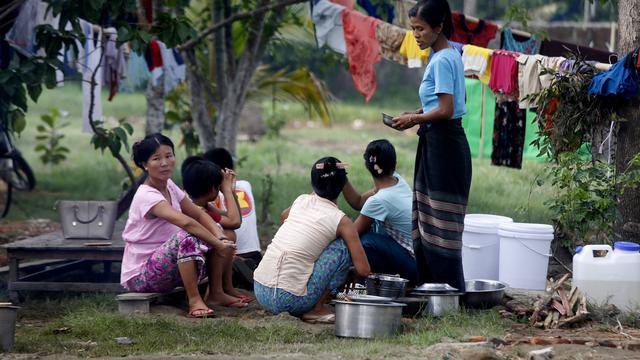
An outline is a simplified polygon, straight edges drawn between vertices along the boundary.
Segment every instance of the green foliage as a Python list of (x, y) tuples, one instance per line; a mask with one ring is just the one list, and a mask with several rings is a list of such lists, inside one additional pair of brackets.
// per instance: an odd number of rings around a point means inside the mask
[(107, 129), (101, 126), (96, 126), (94, 135), (92, 137), (91, 142), (96, 150), (100, 150), (103, 154), (106, 149), (109, 149), (114, 158), (120, 156), (120, 152), (123, 145), (126, 151), (129, 152), (128, 136), (133, 135), (133, 127), (123, 118), (118, 121), (118, 126)]
[(600, 128), (621, 120), (616, 112), (622, 100), (611, 97), (588, 96), (588, 88), (594, 73), (593, 67), (576, 56), (573, 71), (557, 76), (554, 70), (544, 69), (543, 74), (555, 74), (550, 86), (529, 97), (541, 110), (538, 120), (538, 136), (532, 144), (539, 148), (541, 156), (549, 156), (551, 161), (548, 174), (556, 194), (546, 202), (550, 209), (559, 234), (564, 246), (571, 248), (578, 244), (610, 242), (613, 236), (613, 224), (620, 219), (617, 208), (618, 200), (626, 189), (637, 187), (639, 183), (638, 156), (634, 158), (624, 173), (617, 173), (614, 164), (608, 164), (579, 156), (580, 148), (592, 140), (592, 133)]
[(640, 184), (640, 154), (633, 158), (627, 170), (622, 175), (617, 175), (613, 164), (582, 159), (578, 152), (563, 152), (557, 156), (557, 162), (553, 162), (548, 170), (555, 192), (554, 196), (545, 202), (551, 210), (552, 218), (558, 226), (565, 247), (572, 248), (576, 245), (595, 243), (609, 243), (613, 237), (613, 225), (619, 218), (617, 207), (619, 197), (626, 189), (635, 188)]
[(193, 126), (193, 121), (191, 112), (189, 99), (185, 85), (181, 84), (168, 94), (165, 97), (167, 108), (165, 115), (165, 129), (171, 129), (178, 128), (182, 136), (179, 145), (184, 146), (188, 156), (193, 155), (198, 152), (200, 144), (198, 136)]
[(69, 153), (69, 149), (61, 144), (61, 140), (66, 136), (61, 131), (62, 128), (66, 127), (69, 123), (60, 121), (60, 111), (56, 108), (52, 108), (49, 114), (45, 114), (41, 116), (41, 121), (45, 124), (39, 124), (36, 129), (39, 134), (35, 137), (38, 143), (35, 147), (35, 151), (42, 153), (40, 156), (40, 160), (45, 164), (49, 164), (56, 165), (67, 159), (67, 154)]

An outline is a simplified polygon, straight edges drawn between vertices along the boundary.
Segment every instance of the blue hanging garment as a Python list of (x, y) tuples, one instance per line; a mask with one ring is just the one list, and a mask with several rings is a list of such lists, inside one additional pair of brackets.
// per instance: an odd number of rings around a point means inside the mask
[(388, 0), (384, 1), (358, 0), (357, 3), (366, 11), (368, 15), (382, 20), (389, 23), (392, 23), (395, 15), (394, 12), (394, 1), (390, 1)]
[(628, 99), (638, 95), (638, 75), (635, 68), (629, 68), (625, 67), (625, 63), (627, 56), (625, 56), (613, 65), (608, 71), (599, 73), (594, 76), (588, 90), (589, 95), (593, 95), (608, 96), (613, 95), (618, 96), (622, 96)]
[(127, 67), (127, 76), (121, 83), (118, 91), (130, 93), (142, 90), (146, 87), (147, 82), (150, 77), (150, 73), (144, 57), (132, 51), (129, 56)]
[(538, 54), (540, 48), (541, 42), (533, 35), (527, 40), (523, 41), (519, 41), (515, 39), (511, 28), (504, 28), (502, 31), (502, 49), (521, 53), (531, 55)]

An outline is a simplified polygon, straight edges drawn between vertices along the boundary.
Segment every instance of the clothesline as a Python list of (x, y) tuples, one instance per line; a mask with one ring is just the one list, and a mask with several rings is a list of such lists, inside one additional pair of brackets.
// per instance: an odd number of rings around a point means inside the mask
[[(611, 68), (612, 64), (608, 63), (598, 62), (592, 65), (598, 70), (606, 71)], [(534, 36), (534, 35), (528, 32), (523, 30), (515, 29), (511, 28), (512, 33), (520, 36), (530, 38)], [(475, 23), (480, 23), (481, 19), (472, 16), (468, 16), (463, 14), (466, 20)], [(413, 0), (399, 0), (406, 2), (412, 6), (418, 3)], [(495, 24), (500, 31), (506, 28), (499, 24)], [(493, 50), (492, 48), (488, 50)]]

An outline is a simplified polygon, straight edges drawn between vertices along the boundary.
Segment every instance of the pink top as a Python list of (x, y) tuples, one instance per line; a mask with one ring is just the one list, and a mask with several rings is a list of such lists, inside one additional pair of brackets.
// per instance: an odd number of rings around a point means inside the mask
[(514, 52), (502, 50), (494, 50), (492, 55), (491, 76), (489, 86), (496, 94), (517, 95), (518, 66), (516, 60), (519, 54)]
[[(129, 216), (122, 235), (125, 245), (124, 253), (121, 268), (121, 284), (125, 284), (129, 280), (139, 274), (140, 269), (156, 249), (181, 229), (162, 218), (151, 218), (147, 215), (151, 208), (157, 204), (166, 200), (159, 190), (144, 184), (139, 187), (134, 196), (129, 211)], [(180, 203), (185, 195), (183, 191), (169, 178), (167, 186), (171, 201), (171, 207), (182, 213)]]

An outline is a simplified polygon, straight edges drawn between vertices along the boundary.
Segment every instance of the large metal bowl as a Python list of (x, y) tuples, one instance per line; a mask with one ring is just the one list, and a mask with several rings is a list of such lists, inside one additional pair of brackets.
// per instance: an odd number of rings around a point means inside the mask
[(474, 279), (465, 281), (466, 288), (466, 292), (463, 297), (463, 300), (466, 306), (472, 308), (486, 309), (491, 308), (502, 303), (504, 292), (507, 287), (505, 283), (493, 280)]
[(352, 302), (335, 300), (335, 335), (341, 337), (371, 338), (378, 337), (391, 336), (400, 331), (402, 309), (407, 305), (399, 303), (372, 303)]

